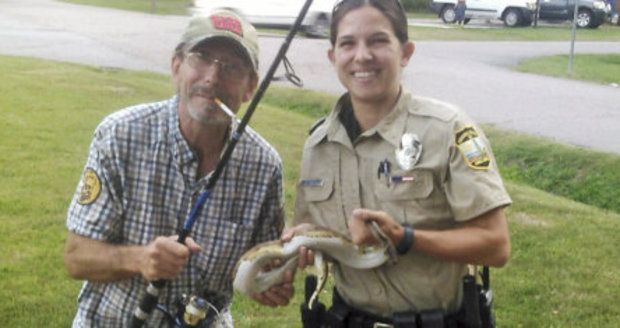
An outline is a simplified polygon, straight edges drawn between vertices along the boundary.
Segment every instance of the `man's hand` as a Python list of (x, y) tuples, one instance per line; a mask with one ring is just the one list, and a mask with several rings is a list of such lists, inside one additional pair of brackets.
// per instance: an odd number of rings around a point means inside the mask
[[(280, 306), (287, 306), (294, 293), (293, 283), (296, 270), (293, 271), (286, 271), (284, 275), (284, 279), (282, 283), (273, 287), (262, 293), (253, 295), (252, 298), (261, 304), (273, 307)], [(281, 239), (284, 242), (288, 242), (297, 234), (313, 229), (315, 226), (307, 223), (303, 223), (294, 227), (285, 229), (282, 234)], [(302, 269), (309, 265), (314, 265), (314, 253), (305, 247), (300, 247), (299, 253), (298, 268)], [(282, 264), (278, 262), (274, 262), (270, 267), (263, 269), (268, 272), (272, 268)]]
[[(282, 242), (287, 242), (291, 240), (295, 235), (314, 229), (315, 227), (314, 225), (307, 223), (303, 223), (296, 226), (290, 228), (286, 228), (283, 232), (281, 238)], [(314, 255), (313, 251), (304, 247), (300, 247), (299, 252), (299, 257), (298, 268), (303, 269), (307, 266), (314, 265)]]
[(253, 295), (252, 296), (253, 299), (261, 304), (266, 305), (272, 307), (283, 306), (287, 306), (294, 293), (293, 283), (294, 277), (294, 271), (287, 271), (284, 275), (284, 281), (280, 284), (272, 287), (268, 290), (262, 293)]
[(175, 277), (184, 269), (191, 254), (200, 251), (201, 247), (191, 238), (186, 238), (184, 245), (177, 242), (178, 236), (172, 236), (164, 237), (160, 236), (144, 247), (140, 269), (142, 276), (149, 281), (153, 281), (163, 279), (171, 279)]

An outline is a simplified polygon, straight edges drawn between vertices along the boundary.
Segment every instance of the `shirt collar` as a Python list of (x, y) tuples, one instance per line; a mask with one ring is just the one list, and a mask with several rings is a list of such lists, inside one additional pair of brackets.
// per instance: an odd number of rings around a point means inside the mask
[[(377, 134), (390, 143), (396, 148), (400, 146), (400, 141), (401, 137), (405, 131), (406, 125), (406, 120), (402, 117), (407, 113), (411, 100), (411, 95), (401, 90), (398, 99), (392, 111), (386, 116), (374, 127), (362, 133), (360, 137), (368, 137)], [(345, 128), (337, 117), (349, 98), (348, 92), (340, 98), (333, 109), (327, 117), (325, 123), (325, 129), (320, 129), (316, 134), (312, 136), (315, 145), (326, 137), (329, 142), (338, 142), (351, 148), (353, 147)]]
[(400, 147), (401, 138), (405, 131), (407, 122), (406, 117), (410, 100), (410, 94), (406, 92), (402, 92), (402, 87), (397, 101), (391, 112), (382, 119), (377, 125), (363, 133), (362, 136), (370, 136), (376, 133), (380, 135), (384, 139), (390, 143), (396, 148)]

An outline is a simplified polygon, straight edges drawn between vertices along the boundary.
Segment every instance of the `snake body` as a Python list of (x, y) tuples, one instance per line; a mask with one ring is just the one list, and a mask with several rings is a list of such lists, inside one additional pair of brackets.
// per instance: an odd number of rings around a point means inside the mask
[[(320, 282), (317, 291), (321, 288), (327, 275), (327, 263), (322, 259), (358, 269), (369, 269), (377, 267), (386, 262), (389, 258), (385, 247), (380, 248), (368, 247), (358, 247), (343, 235), (331, 230), (320, 228), (316, 228), (296, 235), (288, 243), (277, 240), (260, 244), (247, 251), (238, 262), (233, 287), (240, 292), (248, 296), (266, 291), (271, 287), (282, 282), (284, 274), (287, 270), (294, 270), (298, 263), (298, 256), (299, 248), (303, 246), (314, 251), (315, 255), (315, 267), (317, 267)], [(274, 262), (277, 258), (283, 264), (268, 271), (263, 270)]]

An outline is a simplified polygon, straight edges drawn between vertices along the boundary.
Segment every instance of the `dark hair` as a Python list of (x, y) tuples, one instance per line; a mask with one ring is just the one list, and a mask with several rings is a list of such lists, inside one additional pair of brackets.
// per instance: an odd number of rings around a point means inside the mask
[(330, 41), (332, 45), (335, 45), (338, 31), (338, 25), (344, 16), (353, 10), (366, 6), (370, 6), (375, 8), (381, 12), (390, 22), (397, 38), (402, 44), (409, 40), (408, 33), (408, 27), (407, 18), (403, 6), (399, 0), (342, 0), (334, 6), (332, 13), (332, 18), (330, 30)]

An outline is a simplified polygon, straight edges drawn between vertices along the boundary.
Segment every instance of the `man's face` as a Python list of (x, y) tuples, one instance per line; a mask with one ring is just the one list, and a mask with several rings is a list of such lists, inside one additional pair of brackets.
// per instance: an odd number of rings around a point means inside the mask
[(235, 46), (231, 46), (230, 41), (220, 40), (209, 40), (184, 53), (183, 57), (174, 57), (172, 64), (172, 74), (180, 99), (180, 113), (182, 120), (191, 120), (204, 125), (226, 125), (230, 123), (230, 119), (218, 106), (215, 102), (216, 96), (236, 113), (242, 103), (247, 101), (251, 98), (257, 83), (257, 78), (253, 72), (249, 62), (244, 57)]

